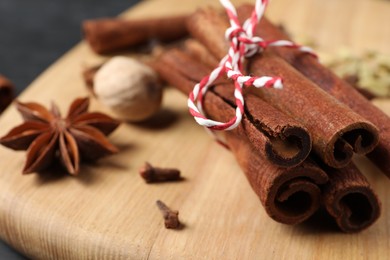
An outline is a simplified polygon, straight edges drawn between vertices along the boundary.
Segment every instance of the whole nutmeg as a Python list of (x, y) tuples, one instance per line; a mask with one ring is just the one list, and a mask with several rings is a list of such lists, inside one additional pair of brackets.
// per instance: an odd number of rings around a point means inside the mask
[(105, 105), (112, 109), (118, 118), (129, 121), (142, 121), (154, 115), (159, 109), (161, 105), (162, 95), (162, 87), (158, 80), (158, 76), (151, 68), (136, 60), (128, 57), (117, 56), (112, 58), (101, 67), (94, 76), (94, 91), (98, 99)]

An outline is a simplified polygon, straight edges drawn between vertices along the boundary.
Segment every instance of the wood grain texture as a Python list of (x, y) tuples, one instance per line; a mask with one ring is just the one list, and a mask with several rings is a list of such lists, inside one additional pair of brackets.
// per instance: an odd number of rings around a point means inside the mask
[[(355, 158), (383, 202), (383, 213), (378, 222), (367, 230), (358, 234), (348, 235), (333, 231), (325, 226), (310, 223), (294, 227), (278, 224), (267, 216), (231, 154), (212, 140), (189, 116), (186, 107), (186, 98), (173, 89), (168, 89), (164, 99), (164, 116), (169, 123), (164, 127), (123, 124), (110, 138), (122, 150), (119, 154), (106, 158), (93, 165), (82, 165), (79, 178), (62, 175), (20, 175), (26, 154), (0, 148), (0, 237), (28, 256), (35, 258), (68, 259), (244, 259), (289, 259), (293, 257), (299, 259), (390, 259), (390, 235), (390, 181), (364, 158)], [(317, 40), (324, 49), (331, 49), (335, 46), (346, 45), (357, 52), (368, 48), (390, 53), (390, 28), (384, 26), (390, 7), (388, 1), (374, 0), (272, 0), (267, 13), (271, 20), (285, 23), (293, 33), (305, 34)], [(64, 111), (73, 98), (87, 95), (80, 73), (83, 66), (97, 63), (105, 58), (94, 55), (85, 44), (81, 43), (54, 64), (35, 81), (19, 98), (23, 101), (35, 100), (48, 105), (53, 99)], [(142, 3), (124, 15), (128, 17), (141, 17), (188, 12), (210, 1), (204, 0), (193, 1), (169, 0), (150, 0)], [(186, 180), (176, 183), (148, 185), (138, 176), (138, 169), (145, 160), (160, 166), (169, 166), (180, 168)], [(178, 209), (185, 228), (177, 231), (165, 229), (161, 215), (154, 204), (159, 198), (174, 209)], [(22, 120), (12, 106), (0, 117), (1, 135)], [(378, 106), (390, 113), (388, 102), (377, 102)], [(98, 103), (94, 102), (91, 110), (103, 109)]]

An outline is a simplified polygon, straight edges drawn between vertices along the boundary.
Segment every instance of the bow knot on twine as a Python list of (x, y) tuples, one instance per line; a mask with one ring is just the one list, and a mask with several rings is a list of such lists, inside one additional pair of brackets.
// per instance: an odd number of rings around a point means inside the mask
[[(230, 26), (225, 33), (225, 37), (230, 43), (228, 53), (220, 62), (218, 67), (214, 69), (211, 73), (203, 78), (199, 83), (195, 85), (193, 91), (189, 94), (188, 103), (189, 110), (197, 123), (212, 130), (230, 130), (236, 128), (242, 120), (242, 116), (244, 112), (244, 99), (242, 93), (243, 87), (253, 86), (257, 88), (265, 87), (270, 88), (282, 89), (283, 85), (282, 78), (278, 77), (262, 76), (261, 77), (244, 75), (242, 72), (244, 59), (252, 56), (262, 51), (270, 46), (290, 47), (316, 56), (311, 48), (298, 45), (290, 41), (284, 40), (266, 41), (259, 37), (254, 35), (256, 27), (264, 13), (269, 0), (256, 0), (256, 4), (251, 16), (241, 25), (238, 19), (236, 10), (229, 0), (219, 0), (225, 9), (230, 21)], [(203, 107), (203, 98), (209, 88), (217, 78), (225, 75), (234, 82), (234, 92), (236, 107), (236, 111), (235, 116), (227, 122), (220, 122), (209, 119), (204, 116)]]

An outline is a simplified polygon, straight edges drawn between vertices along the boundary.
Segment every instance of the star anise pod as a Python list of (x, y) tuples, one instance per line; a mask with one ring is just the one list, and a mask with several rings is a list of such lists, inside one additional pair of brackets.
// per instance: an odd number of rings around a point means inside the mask
[(107, 136), (119, 126), (119, 122), (104, 114), (97, 112), (87, 112), (89, 105), (89, 98), (77, 98), (71, 105), (66, 117), (62, 118), (58, 108), (53, 102), (51, 110), (35, 102), (27, 103), (16, 102), (17, 109), (26, 121), (20, 125), (13, 128), (10, 132), (0, 139), (0, 143), (9, 148), (16, 150), (27, 150), (27, 157), (23, 173), (28, 173), (40, 171), (46, 168), (58, 157), (62, 163), (70, 174), (76, 175), (78, 173), (80, 161), (84, 160), (88, 161), (95, 160), (103, 156), (115, 153), (119, 150), (107, 140)]

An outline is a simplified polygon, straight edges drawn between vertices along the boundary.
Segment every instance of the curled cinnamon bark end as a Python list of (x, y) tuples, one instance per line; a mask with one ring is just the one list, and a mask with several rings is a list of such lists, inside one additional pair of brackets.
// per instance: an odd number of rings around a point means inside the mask
[(264, 180), (266, 186), (269, 192), (265, 194), (262, 200), (268, 215), (272, 217), (276, 221), (287, 224), (297, 224), (302, 222), (309, 218), (319, 207), (321, 203), (321, 190), (318, 185), (323, 184), (327, 181), (326, 173), (317, 166), (309, 162), (306, 162), (299, 166), (288, 170), (281, 171), (279, 176), (268, 181)]
[(358, 123), (349, 125), (346, 129), (340, 130), (341, 134), (335, 136), (329, 143), (328, 147), (326, 147), (325, 155), (323, 159), (327, 165), (330, 165), (336, 168), (340, 168), (345, 166), (349, 164), (351, 160), (354, 152), (355, 153), (364, 155), (370, 152), (375, 148), (379, 141), (379, 135), (376, 127), (371, 124), (367, 122), (358, 122)]
[(274, 165), (254, 151), (247, 138), (235, 135), (231, 132), (225, 132), (225, 136), (228, 144), (245, 174), (252, 188), (259, 197), (268, 215), (276, 221), (282, 223), (292, 225), (300, 223), (307, 219), (320, 207), (321, 197), (321, 191), (319, 186), (327, 182), (328, 176), (317, 165), (310, 161), (306, 161), (297, 167), (287, 169)]
[(327, 211), (335, 220), (341, 230), (345, 232), (358, 232), (370, 226), (379, 218), (381, 211), (381, 205), (377, 196), (366, 179), (352, 163), (343, 169), (326, 169), (329, 177), (329, 182), (325, 185), (323, 193), (323, 203)]
[(312, 145), (311, 144), (311, 138), (309, 134), (306, 129), (300, 127), (294, 126), (285, 126), (278, 137), (270, 138), (265, 147), (267, 156), (269, 160), (277, 165), (284, 167), (289, 167), (293, 166), (298, 165), (304, 161), (310, 153)]
[(87, 20), (83, 22), (82, 27), (83, 33), (86, 40), (94, 51), (99, 54), (106, 54), (112, 52), (119, 51), (145, 42), (152, 39), (157, 39), (161, 41), (172, 41), (184, 37), (187, 33), (185, 22), (187, 18), (187, 15), (179, 15), (177, 16), (133, 20), (111, 19), (107, 18), (105, 19)]

